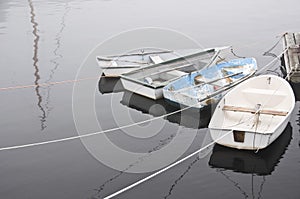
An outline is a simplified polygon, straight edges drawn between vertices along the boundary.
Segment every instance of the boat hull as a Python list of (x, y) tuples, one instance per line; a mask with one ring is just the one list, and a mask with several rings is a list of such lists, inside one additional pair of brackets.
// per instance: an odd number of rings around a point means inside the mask
[(121, 81), (124, 88), (129, 91), (146, 97), (156, 100), (161, 98), (163, 97), (163, 93), (162, 89), (164, 88), (160, 87), (162, 88), (154, 88), (143, 85), (140, 84), (123, 78), (121, 78)]
[(284, 130), (290, 120), (291, 114), (295, 106), (295, 97), (292, 89), (288, 83), (282, 78), (272, 75), (261, 75), (263, 76), (254, 77), (245, 81), (234, 88), (225, 95), (218, 104), (213, 115), (209, 125), (209, 129), (212, 139), (217, 143), (224, 146), (240, 149), (253, 150), (264, 149), (277, 139)]
[(120, 68), (122, 67), (118, 68), (111, 67), (103, 69), (103, 74), (107, 77), (120, 77), (120, 75), (126, 73), (130, 72), (139, 68), (140, 67), (135, 67), (129, 68), (131, 67), (125, 68)]
[[(286, 127), (289, 121), (290, 117), (289, 115), (282, 123), (273, 133), (266, 133), (266, 134), (249, 131), (245, 131), (244, 138), (244, 142), (237, 142), (235, 139), (235, 132), (231, 129), (232, 130), (214, 129), (209, 129), (211, 137), (217, 144), (232, 148), (247, 150), (254, 150), (263, 149), (270, 145), (272, 143), (279, 137)], [(228, 133), (230, 133), (224, 137), (220, 139), (218, 138)]]
[(270, 146), (263, 150), (258, 153), (251, 152), (253, 151), (232, 149), (224, 146), (219, 145), (215, 145), (209, 160), (209, 165), (213, 168), (218, 168), (222, 169), (231, 170), (235, 172), (244, 173), (253, 173), (259, 175), (270, 175), (274, 171), (276, 166), (279, 162), (282, 156), (285, 152), (292, 138), (292, 128), (290, 124), (288, 124), (284, 131)]

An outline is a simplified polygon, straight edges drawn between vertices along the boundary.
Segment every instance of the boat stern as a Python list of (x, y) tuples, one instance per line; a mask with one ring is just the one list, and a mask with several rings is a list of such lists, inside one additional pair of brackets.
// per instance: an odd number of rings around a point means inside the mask
[(271, 135), (273, 134), (265, 133), (265, 134), (254, 132), (235, 130), (210, 129), (210, 134), (212, 138), (216, 143), (224, 146), (238, 149), (249, 150), (254, 150), (263, 149), (267, 147), (271, 142)]

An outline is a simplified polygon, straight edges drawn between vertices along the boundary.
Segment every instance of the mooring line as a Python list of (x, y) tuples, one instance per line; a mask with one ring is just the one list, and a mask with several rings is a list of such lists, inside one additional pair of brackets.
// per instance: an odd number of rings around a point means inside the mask
[(118, 191), (108, 196), (104, 197), (104, 199), (109, 199), (114, 197), (122, 193), (139, 185), (144, 182), (149, 180), (162, 173), (168, 170), (186, 160), (197, 154), (208, 147), (214, 144), (218, 141), (220, 140), (229, 134), (233, 132), (231, 131), (228, 132), (212, 142), (201, 148), (189, 155), (177, 161), (162, 169), (140, 180)]
[[(26, 144), (0, 148), (0, 151), (10, 150), (24, 148), (49, 144), (73, 140), (92, 136), (100, 134), (105, 133), (111, 132), (123, 129), (142, 124), (156, 120), (187, 110), (200, 103), (201, 101), (195, 104), (173, 112), (146, 120), (131, 124), (126, 125), (121, 127), (117, 127), (97, 132), (90, 133), (82, 135), (73, 136), (59, 139), (41, 142), (35, 143)], [(91, 79), (95, 79), (96, 77), (92, 77), (88, 78), (84, 78), (75, 80), (69, 80), (57, 82), (52, 82), (38, 85), (41, 86), (46, 86), (52, 84), (58, 84), (69, 83), (87, 80)], [(275, 58), (272, 60), (267, 64), (262, 68), (264, 68), (268, 66), (276, 60), (278, 58)], [(9, 90), (9, 88), (17, 88), (15, 87), (9, 87), (5, 88), (0, 88), (0, 92), (2, 90)], [(29, 85), (26, 87), (34, 87), (37, 85)], [(279, 56), (285, 52), (287, 50), (284, 50)], [(22, 87), (17, 87), (20, 88)]]
[(259, 73), (263, 71), (263, 70), (267, 68), (272, 64), (273, 64), (273, 62), (278, 60), (280, 57), (281, 56), (289, 49), (286, 49), (283, 51), (277, 56), (267, 64), (256, 72)]
[[(229, 134), (233, 132), (231, 131), (228, 132), (216, 139), (212, 142), (201, 148), (189, 155), (181, 159), (162, 169), (140, 180), (118, 191), (112, 194), (105, 197), (103, 198), (105, 199), (109, 199), (114, 197), (131, 189), (143, 183), (168, 170), (186, 160), (197, 154), (208, 147), (214, 144)], [(287, 49), (282, 52), (282, 53), (272, 60), (266, 65), (262, 68), (266, 68), (271, 65), (274, 61), (275, 60), (284, 53), (285, 53)]]
[(0, 88), (0, 91), (9, 90), (19, 89), (26, 88), (27, 88), (44, 87), (52, 85), (60, 84), (73, 83), (87, 80), (91, 80), (100, 78), (102, 76), (98, 76), (94, 77), (90, 77), (78, 79), (72, 80), (67, 80), (54, 82), (44, 83), (37, 84), (23, 85), (7, 87), (4, 87)]
[[(66, 80), (54, 82), (48, 82), (37, 84), (22, 85), (14, 86), (4, 87), (0, 88), (0, 91), (10, 90), (19, 89), (29, 88), (40, 87), (44, 87), (52, 85), (62, 84), (69, 83), (80, 82), (80, 81), (96, 79), (100, 78), (102, 76), (99, 76), (95, 77), (90, 77), (79, 79), (70, 80)], [(268, 64), (258, 71), (259, 72), (263, 70), (261, 69), (264, 69), (274, 62), (277, 59), (284, 53), (288, 50), (286, 49), (281, 53), (274, 59)]]
[(0, 151), (11, 150), (15, 149), (26, 148), (35, 146), (44, 145), (48, 144), (61, 142), (68, 141), (76, 139), (88, 137), (100, 134), (102, 134), (115, 131), (120, 130), (127, 128), (133, 127), (134, 126), (139, 125), (163, 118), (187, 110), (200, 103), (201, 101), (193, 105), (185, 107), (185, 108), (177, 110), (173, 112), (169, 113), (146, 120), (130, 124), (119, 127), (117, 127), (101, 131), (90, 133), (82, 135), (72, 136), (70, 137), (53, 140), (35, 143), (20, 145), (13, 146), (0, 148)]

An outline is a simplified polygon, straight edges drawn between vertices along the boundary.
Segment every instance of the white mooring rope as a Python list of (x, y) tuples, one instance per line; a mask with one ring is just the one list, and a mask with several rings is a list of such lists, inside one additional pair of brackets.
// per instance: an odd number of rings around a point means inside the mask
[[(117, 127), (97, 132), (74, 136), (53, 140), (47, 141), (28, 144), (20, 145), (13, 146), (0, 148), (0, 151), (3, 151), (16, 149), (25, 148), (43, 145), (62, 142), (67, 141), (88, 137), (104, 133), (112, 132), (114, 131), (123, 129), (138, 125), (156, 120), (162, 118), (190, 109), (193, 106), (189, 106), (182, 109), (156, 117), (146, 120), (131, 124), (125, 125), (121, 127)], [(212, 142), (201, 148), (189, 155), (179, 160), (160, 170), (134, 183), (110, 195), (105, 197), (104, 199), (109, 199), (114, 197), (150, 179), (168, 170), (186, 160), (197, 154), (208, 147), (214, 144), (232, 132), (233, 131), (230, 131), (225, 134)], [(284, 53), (288, 50), (286, 48), (285, 50), (267, 64), (261, 69), (260, 68), (259, 72), (268, 67)], [(201, 102), (199, 102), (193, 105), (194, 106)]]
[(220, 137), (214, 141), (201, 148), (189, 155), (177, 161), (162, 169), (140, 180), (118, 191), (110, 195), (103, 198), (104, 199), (109, 199), (114, 197), (144, 182), (151, 179), (152, 178), (168, 170), (186, 160), (197, 154), (208, 147), (212, 145), (229, 134), (233, 132), (231, 131), (228, 132)]
[[(114, 128), (96, 132), (86, 134), (82, 135), (73, 136), (59, 139), (46, 141), (42, 142), (33, 143), (20, 145), (5, 147), (0, 148), (0, 151), (3, 151), (16, 149), (25, 148), (43, 145), (56, 143), (68, 141), (83, 138), (93, 136), (100, 134), (111, 132), (123, 129), (142, 124), (163, 118), (189, 109), (201, 102), (199, 102), (191, 106), (186, 107), (182, 109), (156, 117), (152, 118), (148, 120), (141, 121), (136, 123), (125, 125), (120, 127), (116, 127)], [(282, 54), (287, 51), (285, 49), (282, 53), (272, 60), (267, 64), (263, 67), (263, 69), (271, 65), (274, 61), (278, 59), (278, 57), (282, 55)]]
[[(182, 109), (169, 113), (159, 116), (146, 120), (138, 122), (131, 124), (125, 125), (120, 127), (116, 127), (114, 128), (96, 132), (86, 134), (82, 135), (72, 136), (70, 137), (53, 140), (35, 143), (20, 145), (13, 146), (0, 148), (0, 152), (1, 151), (24, 148), (36, 146), (49, 144), (61, 142), (68, 141), (76, 139), (88, 137), (100, 134), (111, 132), (115, 131), (120, 130), (134, 126), (146, 123), (175, 114), (189, 109), (190, 108), (192, 108), (192, 106), (189, 106)], [(193, 105), (196, 105), (201, 102), (197, 102), (197, 103)]]

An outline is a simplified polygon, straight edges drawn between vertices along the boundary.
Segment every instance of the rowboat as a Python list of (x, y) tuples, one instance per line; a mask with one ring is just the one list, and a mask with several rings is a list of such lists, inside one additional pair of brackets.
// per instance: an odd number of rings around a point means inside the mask
[(256, 72), (257, 68), (256, 60), (253, 58), (245, 58), (241, 59), (236, 59), (220, 63), (184, 76), (170, 83), (163, 88), (163, 94), (164, 98), (176, 105), (187, 106), (195, 108), (202, 108), (210, 104), (217, 103), (221, 98), (225, 91), (229, 89), (250, 77)]
[(263, 75), (248, 79), (235, 87), (226, 94), (220, 101), (217, 106), (209, 124), (209, 128), (212, 139), (218, 144), (233, 148), (251, 150), (257, 150), (265, 148), (278, 138), (288, 124), (290, 117), (295, 105), (295, 97), (292, 88), (286, 80), (280, 77), (272, 75)]
[(211, 48), (198, 51), (188, 55), (182, 56), (166, 61), (160, 63), (147, 66), (121, 75), (121, 81), (125, 89), (134, 93), (142, 95), (155, 100), (163, 97), (163, 87), (167, 85), (169, 82), (173, 81), (182, 76), (201, 69), (202, 68), (212, 65), (219, 60), (223, 52), (230, 47), (221, 47), (219, 48)]
[(184, 56), (192, 54), (199, 51), (201, 49), (190, 49), (168, 50), (146, 49), (138, 50), (129, 52), (125, 54), (116, 55), (102, 56), (96, 56), (96, 60), (98, 64), (98, 66), (102, 69), (103, 73), (106, 77), (118, 77), (122, 74), (153, 64), (156, 64), (177, 58), (180, 56)]

